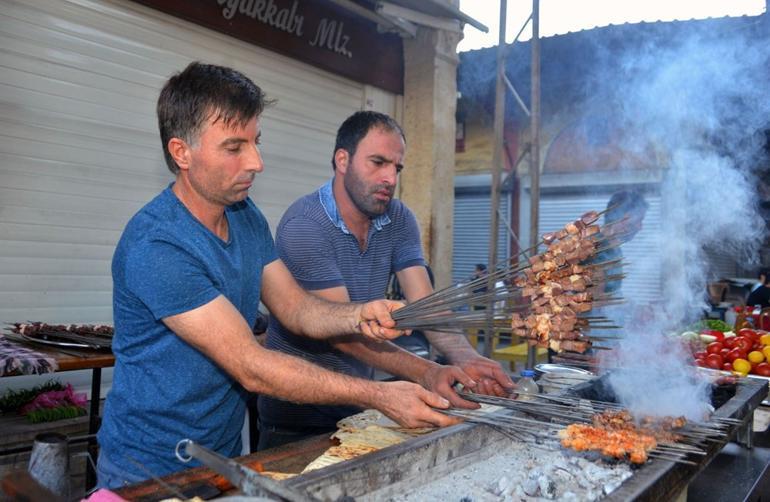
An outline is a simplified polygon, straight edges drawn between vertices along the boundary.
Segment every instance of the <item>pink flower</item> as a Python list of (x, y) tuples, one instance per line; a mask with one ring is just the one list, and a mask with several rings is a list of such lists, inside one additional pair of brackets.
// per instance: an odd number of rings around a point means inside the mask
[(58, 391), (50, 391), (42, 393), (37, 396), (30, 402), (24, 405), (20, 410), (23, 415), (39, 409), (48, 409), (63, 406), (77, 406), (82, 408), (86, 408), (87, 398), (85, 393), (76, 394), (72, 388), (71, 384), (67, 384), (64, 390)]

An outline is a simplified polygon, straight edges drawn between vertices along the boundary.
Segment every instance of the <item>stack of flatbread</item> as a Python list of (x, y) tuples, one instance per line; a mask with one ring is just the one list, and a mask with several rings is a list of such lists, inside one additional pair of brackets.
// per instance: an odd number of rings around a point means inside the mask
[(410, 438), (433, 431), (435, 428), (405, 429), (376, 410), (367, 410), (341, 420), (337, 423), (338, 429), (331, 437), (340, 441), (340, 445), (329, 448), (319, 457), (304, 468), (303, 473), (338, 463), (347, 460), (393, 445), (403, 442)]
[[(436, 430), (435, 428), (418, 428), (408, 429), (402, 427), (378, 411), (371, 409), (343, 419), (337, 423), (338, 430), (331, 437), (337, 439), (341, 444), (331, 447), (304, 468), (303, 473), (322, 468), (361, 456)], [(262, 472), (263, 475), (279, 480), (294, 476), (294, 474), (271, 472)], [(480, 412), (489, 413), (502, 409), (497, 406), (482, 404)]]

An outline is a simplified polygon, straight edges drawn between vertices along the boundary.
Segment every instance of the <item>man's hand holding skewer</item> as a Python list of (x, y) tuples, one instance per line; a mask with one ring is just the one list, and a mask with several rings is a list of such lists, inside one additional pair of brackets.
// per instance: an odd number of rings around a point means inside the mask
[(499, 363), (482, 356), (473, 350), (470, 350), (465, 353), (453, 355), (451, 362), (460, 368), (477, 383), (476, 387), (470, 389), (475, 392), (488, 395), (500, 397), (508, 397), (514, 389), (515, 385), (508, 375), (503, 370)]
[(457, 392), (454, 386), (458, 383), (463, 385), (464, 387), (475, 391), (479, 384), (457, 366), (440, 365), (436, 364), (425, 372), (419, 382), (424, 387), (447, 399), (454, 407), (470, 409), (478, 409), (480, 406), (476, 403), (463, 399)]
[(377, 383), (383, 390), (371, 396), (372, 400), (370, 407), (375, 408), (405, 428), (444, 427), (460, 423), (460, 419), (441, 413), (442, 410), (449, 408), (450, 402), (445, 398), (414, 383), (403, 381), (381, 382)]
[(396, 324), (392, 317), (392, 312), (404, 306), (402, 302), (387, 300), (376, 300), (359, 305), (360, 307), (356, 330), (366, 337), (377, 342), (392, 340), (401, 336), (411, 334), (411, 330), (403, 330), (395, 328)]

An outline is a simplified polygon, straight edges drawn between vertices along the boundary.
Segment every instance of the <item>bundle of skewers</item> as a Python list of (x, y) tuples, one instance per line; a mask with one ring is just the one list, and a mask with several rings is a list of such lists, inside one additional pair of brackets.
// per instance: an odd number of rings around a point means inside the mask
[[(622, 303), (622, 299), (604, 292), (606, 283), (622, 279), (620, 259), (600, 261), (601, 254), (622, 244), (622, 235), (613, 227), (621, 222), (600, 226), (597, 222), (603, 212), (589, 211), (557, 232), (544, 234), (541, 241), (546, 250), (521, 263), (507, 264), (501, 269), (465, 284), (446, 288), (412, 303), (393, 313), (398, 327), (405, 329), (419, 329), (466, 334), (473, 330), (510, 330), (511, 334), (526, 339), (529, 344), (549, 348), (560, 353), (565, 351), (583, 353), (590, 347), (604, 348), (593, 343), (606, 338), (588, 333), (593, 330), (619, 329), (607, 317), (587, 315), (594, 308)], [(537, 247), (522, 252), (519, 256), (538, 251)]]
[(702, 422), (689, 421), (684, 417), (657, 417), (649, 416), (636, 418), (627, 410), (615, 403), (591, 400), (565, 395), (530, 395), (527, 400), (495, 397), (465, 392), (460, 392), (464, 399), (500, 407), (510, 411), (506, 413), (497, 412), (493, 415), (479, 410), (453, 409), (446, 412), (470, 422), (486, 424), (518, 440), (536, 441), (543, 447), (543, 440), (552, 439), (554, 444), (577, 451), (593, 451), (609, 457), (637, 464), (645, 463), (648, 458), (658, 458), (675, 462), (696, 465), (691, 456), (706, 456), (708, 443), (725, 443), (731, 428), (741, 424), (740, 420), (713, 416)]

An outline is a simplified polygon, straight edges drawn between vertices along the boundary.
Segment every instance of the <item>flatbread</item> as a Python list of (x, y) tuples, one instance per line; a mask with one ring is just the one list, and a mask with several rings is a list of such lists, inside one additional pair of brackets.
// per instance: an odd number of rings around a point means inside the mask
[[(403, 442), (408, 439), (434, 431), (437, 428), (423, 428), (407, 429), (400, 426), (377, 410), (370, 409), (343, 419), (337, 423), (338, 429), (331, 437), (340, 441), (340, 445), (329, 448), (320, 456), (304, 468), (303, 473), (321, 468), (358, 457), (365, 454)], [(502, 409), (502, 407), (482, 404), (482, 411), (489, 413)]]
[(385, 427), (399, 428), (398, 424), (377, 410), (369, 409), (362, 412), (345, 418), (337, 422), (338, 429), (343, 430), (362, 430), (369, 426), (374, 425)]
[(337, 423), (338, 429), (331, 437), (341, 442), (338, 446), (334, 446), (325, 451), (322, 455), (309, 464), (302, 472), (306, 472), (349, 460), (374, 451), (403, 442), (412, 437), (435, 430), (434, 428), (404, 429), (396, 423), (376, 410), (367, 410), (341, 420)]
[(277, 481), (281, 481), (287, 479), (297, 476), (297, 473), (288, 473), (273, 471), (263, 471), (258, 474), (267, 477)]
[(403, 442), (412, 436), (405, 433), (376, 425), (372, 425), (360, 430), (349, 429), (343, 430), (339, 430), (332, 435), (332, 438), (336, 438), (340, 440), (341, 445), (348, 446), (359, 446), (380, 449)]

